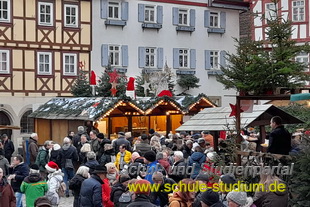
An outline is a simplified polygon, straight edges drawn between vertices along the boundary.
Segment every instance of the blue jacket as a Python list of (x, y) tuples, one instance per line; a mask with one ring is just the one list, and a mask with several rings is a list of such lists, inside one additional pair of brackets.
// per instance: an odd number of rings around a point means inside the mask
[(147, 176), (146, 174), (145, 179), (149, 181), (152, 185), (154, 183), (152, 179), (153, 174), (157, 169), (157, 172), (160, 168), (160, 167), (159, 165), (156, 169), (157, 164), (160, 165), (157, 160), (151, 163), (146, 166), (147, 168)]
[(83, 181), (81, 188), (80, 195), (80, 205), (84, 207), (103, 207), (102, 202), (102, 189), (101, 185), (104, 183), (100, 178), (98, 175), (94, 174), (91, 177)]
[(195, 152), (190, 156), (189, 161), (189, 166), (193, 166), (195, 163), (195, 167), (192, 170), (191, 178), (194, 179), (196, 178), (199, 173), (201, 169), (201, 165), (206, 161), (206, 157), (203, 153), (199, 152)]

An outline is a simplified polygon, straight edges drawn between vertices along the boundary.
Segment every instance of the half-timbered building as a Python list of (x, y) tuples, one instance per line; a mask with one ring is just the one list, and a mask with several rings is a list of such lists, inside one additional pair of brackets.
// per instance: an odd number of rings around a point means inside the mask
[[(91, 35), (91, 0), (0, 0), (0, 124), (21, 126), (21, 130), (5, 131), (11, 136), (15, 138), (21, 137), (30, 133), (34, 130), (33, 120), (27, 116), (41, 104), (44, 103), (52, 97), (61, 96), (71, 96), (70, 89), (78, 74), (79, 69), (89, 71), (90, 67)], [(19, 143), (19, 139), (14, 139), (15, 143)]]

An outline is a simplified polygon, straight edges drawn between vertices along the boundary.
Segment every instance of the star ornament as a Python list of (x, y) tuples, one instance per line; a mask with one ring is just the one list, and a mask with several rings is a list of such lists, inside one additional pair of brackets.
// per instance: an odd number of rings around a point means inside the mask
[(110, 83), (116, 82), (119, 77), (119, 75), (116, 71), (116, 69), (114, 69), (114, 71), (110, 73), (107, 74), (110, 76), (109, 84)]
[(117, 90), (116, 88), (111, 88), (110, 90), (113, 96), (116, 96)]
[(144, 89), (144, 93), (146, 97), (147, 95), (147, 90), (150, 90), (150, 85), (149, 87), (150, 83), (146, 82), (142, 85), (141, 85)]
[(111, 83), (112, 87), (110, 88), (116, 88), (118, 84), (117, 85), (116, 81), (115, 81)]
[[(237, 110), (237, 106), (232, 104), (229, 104), (231, 108), (232, 111), (231, 112), (229, 116), (229, 117), (233, 116), (236, 116)], [(244, 112), (243, 111), (240, 107), (240, 113)]]

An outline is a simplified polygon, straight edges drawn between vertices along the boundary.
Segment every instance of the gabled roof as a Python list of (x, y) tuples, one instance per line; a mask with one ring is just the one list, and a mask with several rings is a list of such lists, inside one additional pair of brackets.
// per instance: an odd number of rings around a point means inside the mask
[[(41, 106), (28, 117), (47, 119), (58, 119), (81, 120), (87, 120), (94, 121), (100, 118), (108, 116), (140, 115), (148, 115), (152, 114), (145, 112), (156, 110), (153, 114), (159, 114), (163, 113), (166, 114), (166, 111), (178, 111), (178, 113), (187, 113), (189, 106), (194, 103), (203, 99), (210, 101), (210, 106), (206, 105), (205, 107), (215, 107), (216, 105), (211, 102), (206, 96), (201, 94), (193, 97), (182, 97), (184, 96), (170, 97), (165, 96), (161, 97), (143, 97), (133, 100), (128, 97), (124, 99), (116, 97), (65, 97), (53, 98)], [(169, 103), (162, 106), (158, 107), (162, 102)]]
[[(189, 120), (183, 124), (183, 125), (176, 129), (176, 131), (219, 131), (226, 130), (231, 129), (229, 130), (235, 129), (235, 117), (229, 117), (231, 111), (231, 107), (219, 107), (215, 108), (207, 108), (203, 110), (194, 116)], [(241, 127), (254, 126), (265, 125), (269, 125), (270, 119), (274, 116), (280, 116), (282, 119), (284, 124), (302, 123), (304, 122), (295, 117), (272, 105), (253, 105), (253, 113), (241, 113)]]

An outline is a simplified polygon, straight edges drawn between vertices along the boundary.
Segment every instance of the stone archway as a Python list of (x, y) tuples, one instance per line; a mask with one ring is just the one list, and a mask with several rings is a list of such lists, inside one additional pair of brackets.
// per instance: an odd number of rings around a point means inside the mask
[[(11, 125), (11, 121), (9, 115), (3, 111), (0, 111), (0, 125)], [(0, 131), (0, 135), (5, 134), (7, 134), (10, 139), (12, 135), (12, 130), (10, 129), (1, 129)]]

